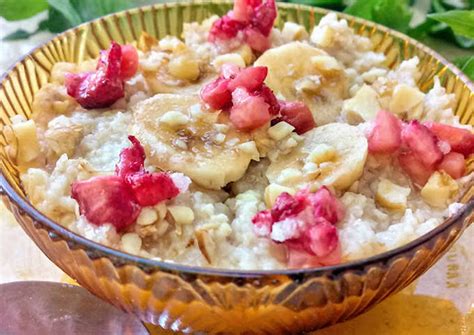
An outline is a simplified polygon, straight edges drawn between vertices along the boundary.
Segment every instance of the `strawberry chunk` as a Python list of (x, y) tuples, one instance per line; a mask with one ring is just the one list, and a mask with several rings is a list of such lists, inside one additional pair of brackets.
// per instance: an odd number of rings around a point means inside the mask
[(131, 45), (124, 45), (121, 47), (122, 55), (120, 74), (121, 78), (124, 80), (128, 79), (134, 76), (138, 69), (139, 59), (138, 53), (135, 47)]
[(308, 131), (312, 129), (316, 126), (314, 119), (310, 110), (304, 103), (300, 102), (290, 102), (280, 101), (280, 108), (281, 120), (285, 121), (295, 127), (295, 131), (299, 134), (303, 134)]
[(271, 210), (271, 215), (274, 221), (280, 221), (292, 216), (295, 216), (305, 209), (306, 205), (305, 203), (305, 199), (293, 197), (293, 196), (286, 192), (281, 193), (276, 199), (274, 204)]
[(402, 130), (402, 139), (403, 145), (409, 148), (412, 152), (425, 167), (431, 167), (442, 160), (443, 155), (437, 144), (437, 138), (429, 129), (415, 120), (404, 126)]
[(421, 186), (425, 184), (435, 170), (433, 166), (426, 166), (423, 162), (418, 159), (418, 155), (416, 155), (412, 152), (408, 151), (409, 152), (403, 152), (398, 156), (398, 160), (401, 167), (408, 175), (413, 182)]
[(451, 147), (451, 150), (462, 154), (466, 157), (474, 153), (474, 135), (468, 130), (438, 123), (434, 122), (426, 122), (425, 126), (429, 129), (441, 140), (448, 142)]
[(151, 173), (144, 171), (139, 172), (127, 175), (125, 179), (126, 183), (131, 187), (135, 196), (137, 203), (141, 206), (153, 206), (164, 200), (167, 200), (175, 197), (179, 194), (179, 190), (174, 183), (171, 177), (166, 173)]
[(216, 110), (225, 109), (223, 108), (229, 107), (232, 101), (231, 91), (228, 89), (229, 79), (219, 78), (214, 81), (204, 86), (200, 93), (200, 98), (212, 108)]
[(144, 170), (145, 152), (143, 147), (138, 140), (133, 136), (129, 136), (128, 138), (132, 144), (132, 146), (124, 149), (120, 152), (119, 161), (115, 168), (115, 174), (123, 178), (124, 178), (129, 174), (137, 172)]
[(234, 78), (229, 81), (228, 88), (231, 91), (235, 90), (238, 87), (242, 87), (246, 89), (251, 92), (260, 88), (263, 84), (268, 72), (268, 68), (263, 66), (254, 66), (243, 69), (236, 73)]
[(377, 115), (373, 127), (368, 137), (368, 148), (371, 153), (382, 154), (390, 154), (396, 152), (400, 148), (401, 140), (401, 122), (396, 116), (389, 112), (382, 110), (377, 113)]
[(244, 38), (246, 42), (250, 47), (252, 49), (258, 52), (262, 53), (268, 49), (269, 49), (271, 45), (271, 41), (268, 36), (266, 36), (259, 31), (258, 29), (250, 27), (247, 27), (244, 31)]
[(221, 72), (220, 77), (226, 79), (233, 79), (238, 75), (241, 70), (241, 68), (237, 65), (229, 63), (225, 63), (227, 64), (223, 64), (221, 68)]
[(438, 170), (442, 170), (449, 174), (452, 178), (457, 179), (461, 177), (465, 174), (465, 160), (463, 154), (455, 152), (451, 152), (446, 155), (438, 166)]
[(273, 27), (273, 24), (277, 16), (277, 11), (275, 1), (272, 0), (268, 1), (268, 0), (258, 6), (255, 8), (255, 12), (254, 16), (250, 19), (253, 27), (257, 28), (264, 36), (269, 36), (270, 33)]
[(211, 28), (209, 32), (209, 36), (208, 38), (210, 42), (215, 42), (219, 40), (227, 40), (236, 37), (239, 31), (243, 29), (245, 25), (241, 22), (232, 18), (228, 15), (224, 15), (224, 16), (215, 21)]
[(122, 50), (119, 44), (113, 42), (107, 51), (102, 51), (95, 72), (75, 74), (72, 73), (66, 74), (66, 78), (65, 83), (68, 95), (72, 96), (81, 106), (87, 109), (100, 108), (108, 107), (116, 101), (124, 96), (124, 84), (121, 77), (122, 55)]
[(258, 235), (256, 236), (267, 237), (270, 235), (272, 226), (273, 225), (273, 221), (271, 213), (269, 210), (263, 210), (265, 211), (261, 211), (255, 215), (252, 219), (253, 226), (254, 232)]
[(254, 92), (255, 95), (263, 97), (265, 101), (270, 107), (269, 106), (269, 111), (271, 115), (278, 115), (280, 111), (280, 105), (272, 90), (267, 86), (264, 83), (261, 88), (256, 92)]
[(132, 190), (123, 182), (122, 178), (115, 176), (99, 176), (83, 181), (77, 181), (72, 184), (71, 197), (77, 201), (79, 205), (80, 213), (86, 217), (92, 224), (99, 225), (111, 223), (119, 232), (134, 223), (140, 212), (141, 208), (136, 202)]
[(341, 220), (342, 220), (345, 214), (345, 210), (339, 200), (331, 193), (327, 187), (323, 186), (316, 193), (304, 192), (300, 191), (295, 197), (299, 198), (303, 196), (307, 198), (313, 210), (314, 217), (319, 217), (323, 218), (332, 224), (335, 224)]
[(234, 19), (239, 21), (242, 22), (246, 22), (250, 21), (254, 12), (254, 10), (261, 2), (261, 0), (236, 0), (234, 3), (233, 10), (228, 13), (228, 15)]
[(338, 245), (338, 236), (336, 227), (331, 224), (323, 218), (318, 218), (317, 223), (309, 228), (306, 235), (305, 248), (309, 251), (315, 255), (319, 257), (324, 257), (330, 254)]
[(270, 120), (269, 106), (262, 97), (251, 95), (245, 88), (237, 87), (232, 93), (232, 103), (233, 105), (230, 111), (230, 120), (236, 128), (240, 130), (249, 131), (260, 127)]

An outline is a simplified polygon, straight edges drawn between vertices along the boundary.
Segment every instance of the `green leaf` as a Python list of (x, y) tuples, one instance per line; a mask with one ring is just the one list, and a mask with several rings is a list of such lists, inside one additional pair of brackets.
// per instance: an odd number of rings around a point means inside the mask
[(74, 26), (60, 13), (60, 12), (53, 8), (50, 8), (48, 13), (47, 28), (50, 31), (54, 33), (59, 33), (64, 31)]
[(57, 11), (63, 15), (70, 25), (70, 26), (74, 26), (78, 25), (83, 22), (82, 21), (81, 17), (72, 4), (70, 0), (48, 0), (49, 5)]
[(446, 12), (430, 14), (427, 16), (438, 21), (446, 24), (457, 34), (466, 37), (470, 38), (474, 38), (474, 10), (466, 11), (468, 10), (454, 10)]
[(11, 41), (29, 38), (31, 36), (35, 34), (37, 32), (29, 32), (25, 30), (21, 29), (19, 29), (9, 34), (2, 38), (3, 41)]
[(38, 13), (47, 9), (48, 5), (46, 0), (0, 0), (0, 16), (10, 21), (20, 20), (28, 18)]
[(455, 65), (462, 71), (472, 80), (474, 80), (474, 56), (470, 56), (468, 57), (464, 57), (456, 58), (454, 61)]
[(344, 11), (346, 13), (363, 18), (367, 19), (372, 20), (372, 11), (373, 7), (381, 0), (356, 0), (353, 4), (347, 7)]
[(409, 24), (412, 16), (412, 12), (409, 6), (407, 1), (399, 0), (400, 1), (386, 0), (381, 0), (374, 6), (373, 11), (373, 20), (378, 23), (382, 24), (402, 32), (406, 32), (409, 28)]

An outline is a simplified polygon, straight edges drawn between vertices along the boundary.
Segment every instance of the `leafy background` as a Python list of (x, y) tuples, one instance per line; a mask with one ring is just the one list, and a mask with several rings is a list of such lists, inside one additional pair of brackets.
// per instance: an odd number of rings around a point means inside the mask
[[(454, 62), (458, 67), (474, 80), (474, 0), (286, 0), (289, 2), (300, 3), (332, 9), (341, 11), (379, 23), (409, 35), (437, 50)], [(130, 8), (164, 1), (161, 0), (0, 0), (0, 16), (10, 21), (23, 20), (42, 12), (47, 11), (47, 18), (40, 23), (35, 31), (28, 31), (20, 29), (4, 37), (4, 40), (15, 40), (27, 38), (41, 31), (49, 31), (53, 33), (58, 33), (86, 21), (114, 12)]]

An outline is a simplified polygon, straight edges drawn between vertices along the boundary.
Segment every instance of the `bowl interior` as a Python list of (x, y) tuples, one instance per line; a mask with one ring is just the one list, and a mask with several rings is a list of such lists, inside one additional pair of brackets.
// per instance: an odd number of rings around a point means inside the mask
[[(222, 15), (231, 8), (231, 1), (218, 1), (162, 4), (135, 9), (100, 18), (72, 29), (55, 37), (26, 56), (3, 75), (0, 90), (0, 127), (11, 124), (10, 118), (15, 115), (22, 115), (29, 118), (31, 114), (34, 95), (48, 81), (52, 67), (57, 62), (80, 62), (87, 59), (97, 57), (101, 49), (106, 49), (112, 40), (122, 43), (137, 41), (142, 31), (159, 38), (169, 35), (180, 36), (184, 22), (200, 21), (213, 15)], [(404, 60), (418, 55), (420, 62), (419, 67), (421, 74), (417, 84), (425, 93), (432, 86), (434, 76), (438, 76), (448, 93), (454, 93), (456, 102), (455, 114), (459, 116), (462, 123), (474, 125), (474, 85), (456, 68), (432, 50), (402, 34), (376, 24), (342, 14), (337, 14), (347, 19), (348, 23), (359, 34), (371, 38), (376, 52), (383, 52), (386, 56), (386, 65), (391, 69)], [(113, 250), (84, 239), (44, 218), (28, 204), (19, 177), (19, 171), (14, 161), (9, 158), (6, 152), (7, 142), (4, 131), (0, 135), (0, 182), (9, 196), (29, 213), (66, 238), (102, 251), (106, 254), (125, 259), (147, 266), (163, 266), (163, 262), (148, 260)], [(278, 3), (279, 15), (275, 24), (281, 28), (286, 21), (292, 21), (303, 25), (310, 31), (328, 11), (323, 9), (299, 5)], [(468, 201), (474, 192), (472, 187), (465, 192), (463, 200)], [(445, 222), (439, 229), (444, 229), (449, 222)], [(396, 253), (396, 249), (390, 252)]]

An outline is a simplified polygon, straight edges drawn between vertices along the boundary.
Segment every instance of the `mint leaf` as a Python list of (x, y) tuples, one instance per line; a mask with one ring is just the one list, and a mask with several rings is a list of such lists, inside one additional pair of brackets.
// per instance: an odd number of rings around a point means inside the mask
[(370, 20), (373, 20), (372, 11), (373, 8), (376, 4), (380, 2), (380, 0), (356, 0), (353, 4), (347, 7), (344, 11), (346, 13), (359, 17)]
[(7, 35), (2, 38), (3, 41), (11, 41), (23, 39), (26, 39), (35, 34), (37, 32), (29, 32), (25, 30), (21, 29), (19, 29)]
[(400, 0), (396, 1), (390, 0), (381, 0), (374, 6), (373, 11), (373, 20), (376, 22), (397, 30), (401, 32), (406, 32), (409, 28), (409, 24), (412, 16), (412, 12), (408, 4), (408, 1)]
[(35, 1), (27, 0), (0, 0), (0, 16), (4, 18), (9, 21), (22, 20), (30, 17), (38, 13), (47, 9), (48, 5), (46, 0), (33, 0)]
[(83, 22), (82, 21), (81, 17), (72, 4), (70, 0), (48, 0), (49, 5), (62, 15), (67, 21), (70, 27), (78, 25)]
[(470, 56), (468, 57), (463, 57), (457, 58), (454, 60), (454, 64), (462, 71), (472, 80), (474, 80), (474, 56)]
[(429, 14), (428, 17), (438, 21), (446, 24), (452, 29), (455, 34), (463, 36), (469, 38), (474, 38), (474, 10), (453, 10), (440, 13)]

